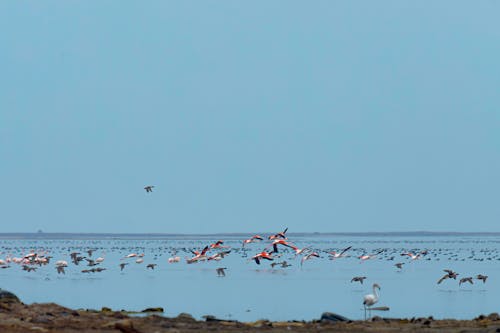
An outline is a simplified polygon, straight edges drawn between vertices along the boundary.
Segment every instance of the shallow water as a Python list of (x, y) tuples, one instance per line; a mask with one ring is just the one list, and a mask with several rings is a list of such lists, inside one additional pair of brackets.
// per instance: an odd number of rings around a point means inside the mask
[[(32, 249), (46, 249), (53, 258), (51, 262), (34, 272), (23, 271), (19, 265), (11, 264), (9, 268), (0, 270), (0, 287), (14, 292), (26, 303), (54, 302), (73, 308), (89, 308), (100, 309), (103, 305), (113, 309), (141, 310), (148, 307), (164, 307), (166, 316), (174, 316), (182, 312), (190, 313), (197, 318), (209, 314), (222, 318), (249, 321), (264, 318), (272, 320), (309, 320), (318, 318), (323, 311), (332, 311), (353, 319), (363, 319), (362, 296), (371, 292), (371, 285), (376, 282), (381, 286), (379, 306), (388, 306), (391, 310), (380, 314), (387, 317), (433, 316), (437, 318), (451, 318), (470, 319), (478, 315), (500, 311), (497, 298), (500, 292), (500, 236), (472, 237), (457, 236), (435, 237), (327, 237), (319, 235), (314, 237), (290, 237), (290, 241), (300, 247), (309, 246), (320, 252), (321, 258), (315, 258), (300, 265), (300, 257), (295, 258), (290, 251), (280, 249), (281, 258), (275, 261), (286, 260), (293, 265), (287, 268), (271, 267), (267, 260), (258, 266), (249, 258), (267, 246), (268, 241), (247, 245), (243, 252), (240, 238), (216, 235), (212, 240), (201, 236), (194, 240), (186, 236), (163, 239), (121, 240), (113, 239), (79, 240), (75, 239), (55, 240), (0, 240), (0, 258), (4, 259), (9, 254), (20, 256)], [(188, 249), (200, 249), (221, 237), (225, 237), (225, 245), (232, 246), (232, 253), (221, 261), (203, 262), (187, 265), (184, 258), (192, 256)], [(108, 270), (100, 273), (86, 274), (80, 271), (88, 267), (84, 261), (77, 267), (69, 261), (69, 253), (76, 251), (83, 252), (89, 248), (97, 249), (92, 257), (106, 256), (102, 266)], [(466, 284), (459, 286), (458, 280), (445, 280), (440, 286), (436, 283), (447, 267), (460, 273), (459, 278), (484, 274), (490, 276), (486, 283), (474, 279), (474, 285)], [(329, 261), (327, 251), (340, 249), (348, 246), (354, 246), (347, 253), (350, 257)], [(428, 250), (428, 255), (414, 261), (400, 255), (402, 252)], [(54, 267), (55, 260), (66, 260), (70, 262), (65, 275), (58, 275)], [(358, 256), (364, 253), (372, 253), (379, 249), (385, 249), (376, 259), (360, 263)], [(144, 263), (136, 264), (134, 260), (120, 259), (131, 252), (145, 253)], [(175, 250), (183, 259), (180, 263), (170, 264), (166, 262)], [(368, 276), (364, 284), (350, 283), (352, 276)], [(217, 277), (216, 267), (227, 267), (226, 277)], [(159, 264), (154, 271), (146, 270), (147, 263)], [(404, 262), (403, 270), (399, 270), (393, 265), (397, 262)], [(119, 267), (119, 262), (129, 262), (122, 273)]]

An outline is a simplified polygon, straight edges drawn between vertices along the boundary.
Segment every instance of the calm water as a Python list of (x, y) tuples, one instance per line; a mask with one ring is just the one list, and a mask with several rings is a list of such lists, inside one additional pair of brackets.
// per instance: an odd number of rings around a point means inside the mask
[[(363, 317), (362, 296), (371, 292), (371, 284), (375, 282), (381, 285), (379, 306), (390, 306), (390, 311), (381, 315), (391, 317), (433, 316), (437, 318), (472, 318), (480, 314), (500, 311), (498, 297), (500, 290), (500, 236), (478, 237), (335, 237), (290, 237), (290, 241), (300, 247), (309, 246), (320, 252), (321, 258), (315, 258), (300, 265), (300, 258), (285, 250), (277, 261), (288, 260), (292, 267), (272, 269), (267, 261), (258, 266), (249, 258), (267, 246), (268, 241), (247, 245), (244, 252), (241, 248), (241, 238), (222, 236), (233, 252), (221, 261), (203, 262), (187, 265), (184, 258), (192, 256), (188, 249), (200, 249), (220, 238), (188, 239), (184, 237), (155, 240), (118, 240), (114, 239), (84, 240), (0, 240), (0, 258), (4, 259), (9, 254), (20, 256), (31, 249), (47, 249), (53, 257), (51, 263), (33, 272), (23, 271), (19, 265), (11, 264), (10, 268), (0, 270), (0, 287), (14, 292), (26, 303), (54, 302), (73, 308), (99, 308), (106, 306), (115, 309), (140, 310), (147, 307), (164, 307), (166, 316), (174, 316), (182, 312), (187, 312), (198, 318), (209, 313), (218, 317), (246, 321), (267, 318), (272, 320), (315, 319), (324, 311), (332, 311), (356, 320)], [(102, 266), (108, 270), (93, 274), (80, 273), (87, 266), (83, 261), (78, 267), (71, 263), (68, 254), (74, 251), (84, 252), (88, 248), (97, 249), (92, 257), (106, 256)], [(436, 283), (447, 267), (459, 272), (461, 277), (485, 274), (490, 277), (485, 284), (475, 279), (474, 285), (458, 285), (458, 280), (446, 280), (440, 286)], [(133, 259), (122, 273), (119, 267), (122, 257), (132, 252), (145, 253), (144, 263), (137, 265)], [(329, 260), (326, 250), (336, 250), (352, 245), (348, 258)], [(404, 251), (428, 250), (428, 254), (420, 260), (413, 261), (400, 255)], [(361, 263), (356, 257), (364, 253), (371, 253), (379, 249), (385, 250), (377, 259)], [(65, 275), (58, 275), (54, 267), (55, 261), (62, 259), (70, 263)], [(183, 259), (180, 263), (170, 264), (166, 261), (175, 250)], [(368, 277), (363, 285), (350, 282), (351, 278), (359, 275)], [(226, 277), (219, 278), (214, 270), (218, 267), (227, 267)], [(154, 271), (146, 270), (147, 263), (159, 264)], [(401, 271), (394, 267), (395, 262), (406, 262)]]

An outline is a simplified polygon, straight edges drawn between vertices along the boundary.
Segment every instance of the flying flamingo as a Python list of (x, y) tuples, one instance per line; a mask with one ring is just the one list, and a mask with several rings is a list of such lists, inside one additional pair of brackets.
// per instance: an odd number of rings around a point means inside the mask
[(95, 261), (97, 263), (102, 263), (105, 259), (105, 254), (102, 255), (104, 256), (96, 258)]
[(262, 251), (262, 252), (252, 257), (251, 260), (254, 260), (259, 266), (260, 264), (260, 260), (262, 259), (269, 260), (271, 261), (275, 259), (271, 256), (271, 254), (265, 251)]
[(268, 237), (269, 240), (277, 239), (278, 238), (287, 239), (285, 233), (286, 235), (286, 231), (287, 233), (288, 228), (285, 228), (284, 231), (277, 233)]
[(253, 236), (249, 239), (244, 240), (242, 245), (243, 247), (247, 244), (252, 243), (254, 242), (263, 240), (263, 238), (262, 237), (258, 235), (255, 235)]
[(302, 266), (304, 262), (313, 258), (314, 257), (318, 257), (318, 258), (320, 257), (318, 253), (314, 252), (311, 253), (306, 255), (301, 259), (301, 266)]
[(281, 245), (292, 248), (293, 249), (297, 252), (298, 248), (290, 244), (284, 240), (282, 239), (276, 239), (278, 240), (274, 240), (272, 244), (269, 245), (266, 249), (272, 246), (273, 248), (273, 253), (278, 253), (278, 245)]
[(123, 258), (121, 259), (125, 259), (137, 257), (144, 257), (144, 254), (131, 253), (127, 255)]
[[(364, 305), (365, 315), (365, 321), (366, 319), (366, 314), (367, 306), (370, 307), (378, 302), (379, 298), (379, 293), (378, 295), (377, 289), (379, 290), (381, 289), (379, 285), (376, 283), (374, 284), (373, 285), (373, 294), (368, 294), (364, 296), (363, 305)], [(367, 309), (371, 310), (370, 308)], [(370, 315), (371, 317), (371, 312)]]
[(197, 251), (191, 251), (195, 256), (189, 259), (187, 259), (187, 263), (190, 264), (199, 261), (207, 259), (206, 253), (209, 249), (209, 246), (205, 246), (201, 252)]
[(210, 245), (211, 250), (212, 249), (221, 248), (228, 248), (228, 246), (222, 246), (223, 242), (224, 243), (222, 240), (218, 240), (218, 241)]
[(362, 262), (368, 260), (373, 259), (379, 254), (383, 252), (384, 250), (382, 249), (375, 253), (367, 255), (362, 255), (358, 257), (361, 261)]
[(225, 257), (227, 255), (231, 253), (230, 249), (229, 251), (225, 251), (217, 253), (207, 258), (208, 261), (214, 260), (218, 261)]
[(339, 259), (337, 258), (345, 257), (345, 253), (353, 247), (351, 246), (348, 247), (344, 249), (339, 253), (335, 251), (328, 252), (329, 255), (330, 253), (330, 260)]
[(419, 259), (421, 255), (420, 253), (418, 254), (414, 254), (410, 252), (406, 253), (402, 253), (401, 256), (408, 256), (411, 260), (415, 260)]

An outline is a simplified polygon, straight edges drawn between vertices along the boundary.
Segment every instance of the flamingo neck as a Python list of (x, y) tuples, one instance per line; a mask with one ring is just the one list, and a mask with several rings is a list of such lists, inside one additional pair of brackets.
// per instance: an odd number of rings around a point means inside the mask
[(375, 296), (375, 300), (376, 298), (378, 301), (379, 295), (376, 287), (373, 287), (373, 292)]

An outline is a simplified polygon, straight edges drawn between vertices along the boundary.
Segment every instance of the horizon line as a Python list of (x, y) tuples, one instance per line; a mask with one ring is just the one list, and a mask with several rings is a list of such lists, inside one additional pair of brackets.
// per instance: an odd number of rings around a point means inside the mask
[[(236, 232), (214, 233), (161, 233), (157, 232), (141, 233), (128, 232), (130, 233), (102, 232), (47, 232), (39, 231), (37, 232), (0, 232), (0, 239), (49, 239), (78, 238), (156, 238), (183, 237), (211, 237), (215, 236), (236, 237), (246, 237), (250, 234), (274, 234), (274, 232)], [(452, 231), (377, 231), (369, 232), (365, 231), (363, 232), (290, 232), (288, 235), (300, 237), (309, 236), (339, 236), (368, 237), (409, 236), (420, 236), (424, 237), (441, 236), (500, 236), (500, 231), (491, 231), (487, 232), (481, 231), (466, 231), (462, 232)]]

